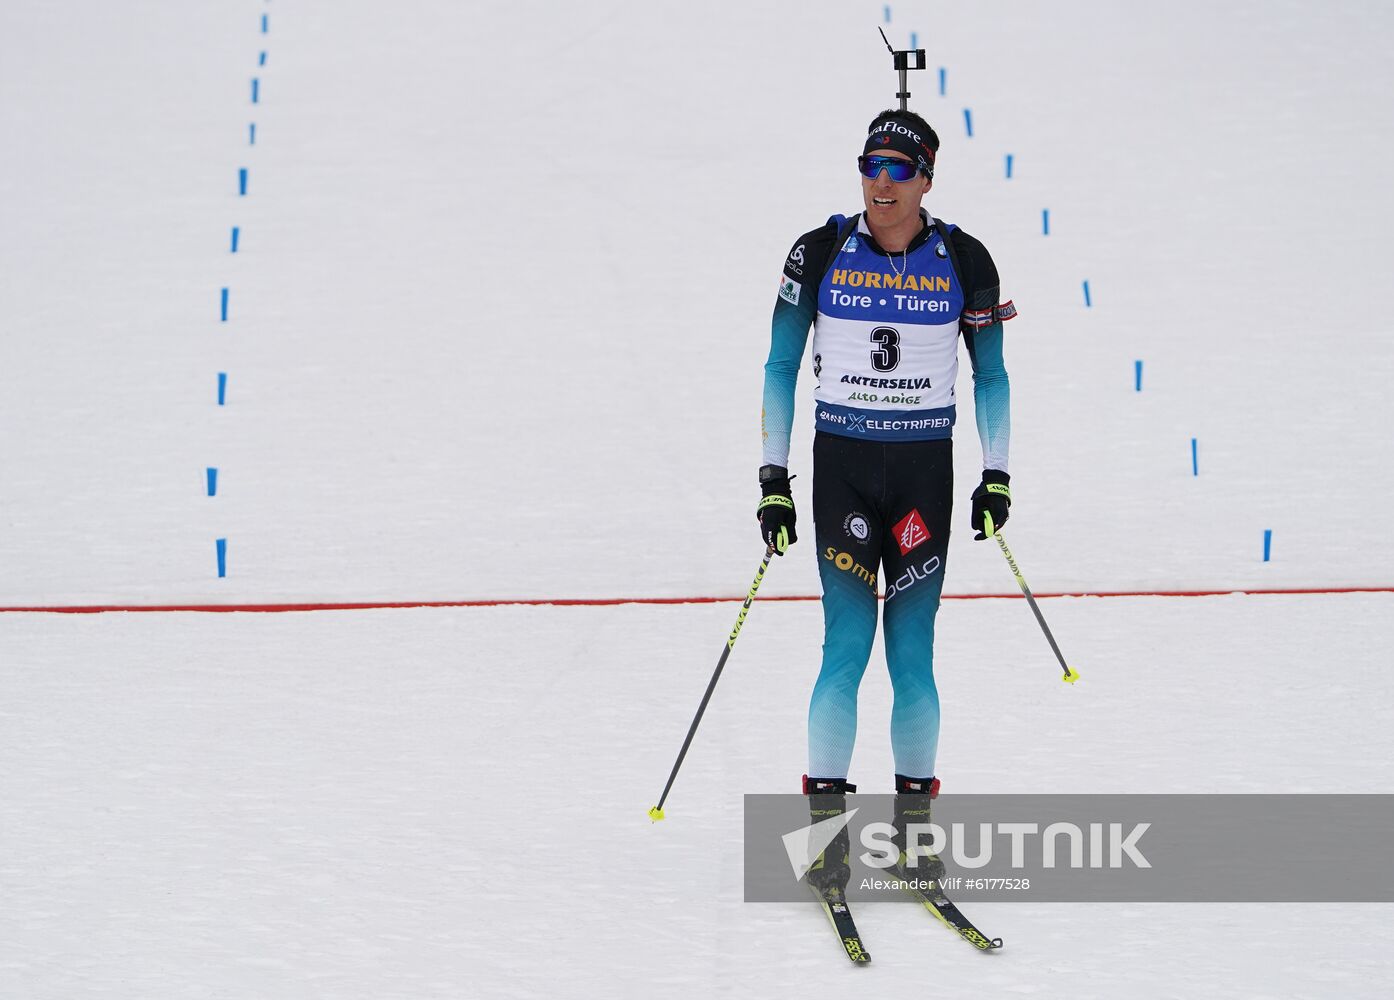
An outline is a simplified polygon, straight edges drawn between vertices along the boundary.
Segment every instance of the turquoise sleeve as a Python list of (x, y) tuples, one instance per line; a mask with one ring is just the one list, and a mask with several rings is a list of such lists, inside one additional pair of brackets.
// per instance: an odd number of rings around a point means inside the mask
[(984, 468), (1007, 472), (1010, 437), (1010, 394), (1009, 381), (1003, 358), (1003, 324), (999, 321), (965, 336), (973, 371), (975, 417), (983, 454)]
[(794, 304), (781, 297), (776, 302), (772, 319), (771, 345), (765, 368), (762, 417), (763, 463), (787, 468), (798, 372), (806, 346), (808, 333), (816, 313), (816, 296), (805, 294), (799, 304)]

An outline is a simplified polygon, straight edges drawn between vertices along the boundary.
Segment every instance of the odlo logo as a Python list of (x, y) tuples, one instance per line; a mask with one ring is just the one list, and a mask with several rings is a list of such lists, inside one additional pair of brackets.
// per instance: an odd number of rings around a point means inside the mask
[(917, 582), (928, 579), (940, 570), (941, 564), (940, 558), (936, 555), (931, 557), (919, 567), (911, 566), (899, 577), (887, 587), (886, 596), (887, 600), (911, 587)]

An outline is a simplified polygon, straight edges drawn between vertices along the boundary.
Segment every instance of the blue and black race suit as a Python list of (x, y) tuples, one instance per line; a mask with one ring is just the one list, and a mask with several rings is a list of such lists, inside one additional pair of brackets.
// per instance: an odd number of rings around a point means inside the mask
[(953, 500), (952, 431), (956, 418), (955, 384), (959, 339), (964, 340), (973, 370), (975, 415), (986, 468), (1008, 471), (1009, 387), (1002, 352), (1002, 322), (1016, 315), (1011, 302), (1000, 303), (997, 270), (983, 245), (960, 229), (930, 220), (903, 253), (888, 254), (878, 247), (862, 219), (851, 229), (837, 216), (798, 239), (785, 262), (774, 312), (763, 407), (764, 464), (787, 467), (795, 385), (812, 326), (815, 417), (813, 504), (825, 623), (823, 658), (809, 713), (809, 776), (846, 779), (855, 739), (857, 692), (875, 638), (879, 586), (886, 588), (885, 645), (895, 696), (891, 728), (897, 774), (921, 778), (933, 776), (941, 716), (933, 672), (933, 632), (942, 586)]

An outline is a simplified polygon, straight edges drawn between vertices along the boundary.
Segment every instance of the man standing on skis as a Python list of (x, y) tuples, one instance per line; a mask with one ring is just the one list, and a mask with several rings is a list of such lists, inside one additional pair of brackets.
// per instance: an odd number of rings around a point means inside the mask
[[(878, 618), (878, 580), (885, 583), (885, 649), (894, 692), (891, 731), (897, 797), (895, 823), (903, 868), (905, 824), (929, 822), (929, 803), (939, 785), (934, 773), (941, 714), (933, 674), (934, 623), (941, 595), (953, 497), (952, 430), (956, 416), (955, 384), (960, 336), (972, 365), (975, 415), (985, 471), (972, 496), (971, 526), (983, 540), (985, 512), (998, 527), (1008, 519), (1009, 385), (1003, 361), (1003, 322), (1016, 314), (1011, 301), (1000, 302), (998, 274), (981, 242), (921, 210), (921, 202), (931, 188), (939, 139), (927, 122), (914, 112), (887, 110), (872, 121), (859, 159), (864, 212), (849, 219), (839, 216), (798, 238), (785, 261), (775, 308), (764, 386), (760, 518), (762, 538), (781, 555), (797, 540), (788, 459), (796, 381), (811, 325), (816, 406), (813, 476), (813, 517), (825, 626), (822, 664), (809, 706), (809, 756), (804, 785), (815, 819), (840, 812), (854, 786), (847, 782), (856, 731), (857, 690), (869, 659)], [(809, 873), (810, 884), (842, 891), (849, 877), (846, 829)]]

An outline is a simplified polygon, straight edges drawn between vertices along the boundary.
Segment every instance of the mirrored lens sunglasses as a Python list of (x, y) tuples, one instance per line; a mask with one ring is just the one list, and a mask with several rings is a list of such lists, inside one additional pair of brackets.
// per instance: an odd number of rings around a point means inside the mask
[(863, 155), (858, 157), (858, 165), (862, 175), (872, 179), (876, 179), (884, 168), (890, 179), (895, 182), (905, 182), (914, 178), (918, 171), (918, 165), (915, 161), (876, 155)]

